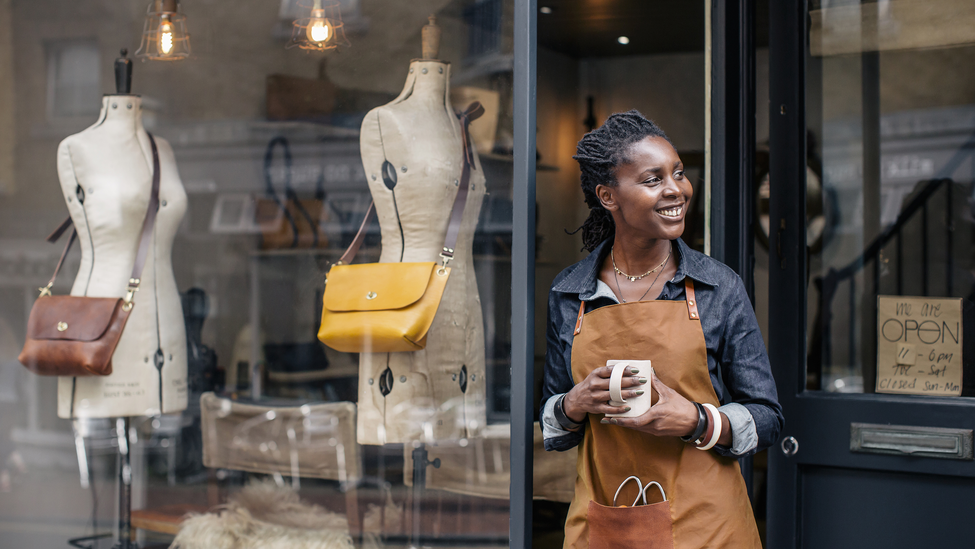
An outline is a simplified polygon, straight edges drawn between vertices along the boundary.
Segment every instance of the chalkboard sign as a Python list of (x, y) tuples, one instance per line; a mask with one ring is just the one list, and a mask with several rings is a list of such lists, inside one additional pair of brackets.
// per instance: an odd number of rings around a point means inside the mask
[(945, 396), (961, 396), (962, 387), (962, 299), (897, 296), (878, 296), (877, 393), (917, 394)]

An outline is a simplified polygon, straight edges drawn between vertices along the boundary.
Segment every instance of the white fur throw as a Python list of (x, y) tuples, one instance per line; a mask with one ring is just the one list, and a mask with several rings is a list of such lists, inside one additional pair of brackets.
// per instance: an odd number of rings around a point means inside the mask
[(319, 506), (302, 502), (294, 489), (278, 487), (273, 481), (254, 481), (229, 499), (228, 503), (207, 514), (191, 516), (182, 523), (181, 528), (170, 549), (353, 549), (347, 521), (343, 515), (332, 513)]

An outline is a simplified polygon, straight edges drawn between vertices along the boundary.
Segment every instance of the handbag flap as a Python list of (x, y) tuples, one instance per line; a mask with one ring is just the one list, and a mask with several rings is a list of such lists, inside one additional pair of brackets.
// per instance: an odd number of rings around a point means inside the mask
[(122, 298), (97, 298), (74, 296), (47, 296), (37, 299), (31, 310), (27, 330), (27, 337), (36, 340), (58, 340), (95, 341), (105, 333), (114, 318), (116, 308), (121, 306)]
[(374, 263), (334, 266), (329, 270), (323, 301), (324, 307), (330, 311), (337, 312), (390, 310), (404, 308), (418, 301), (425, 293), (433, 271), (438, 266), (433, 261), (420, 263)]

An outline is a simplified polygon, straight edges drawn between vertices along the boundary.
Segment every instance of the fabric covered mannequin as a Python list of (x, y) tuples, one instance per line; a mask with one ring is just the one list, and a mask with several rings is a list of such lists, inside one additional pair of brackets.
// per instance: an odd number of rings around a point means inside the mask
[[(485, 191), (485, 180), (476, 151), (469, 192), (447, 286), (423, 351), (394, 353), (361, 353), (360, 367), (357, 438), (360, 444), (424, 442), (475, 436), (485, 426), (484, 328), (471, 251), (474, 232)], [(450, 65), (435, 59), (436, 51), (425, 44), (424, 59), (412, 61), (403, 91), (393, 102), (369, 111), (362, 124), (360, 140), (361, 156), (381, 228), (382, 246), (380, 262), (438, 262), (463, 165), (460, 123), (449, 100)], [(395, 177), (383, 176), (383, 164), (387, 159), (395, 169)], [(387, 368), (392, 372), (384, 377), (393, 383), (380, 382)]]
[[(180, 180), (173, 152), (168, 142), (156, 136), (160, 163), (160, 205), (139, 291), (135, 295), (134, 306), (113, 357), (113, 374), (103, 376), (58, 378), (58, 417), (113, 417), (150, 415), (182, 411), (187, 405), (187, 362), (186, 337), (180, 299), (171, 265), (172, 242), (187, 208), (187, 197)], [(58, 169), (62, 193), (78, 235), (83, 258), (70, 295), (98, 297), (121, 297), (125, 294), (151, 192), (152, 176), (152, 155), (148, 136), (143, 126), (141, 97), (133, 95), (106, 95), (96, 124), (62, 141), (58, 149)]]

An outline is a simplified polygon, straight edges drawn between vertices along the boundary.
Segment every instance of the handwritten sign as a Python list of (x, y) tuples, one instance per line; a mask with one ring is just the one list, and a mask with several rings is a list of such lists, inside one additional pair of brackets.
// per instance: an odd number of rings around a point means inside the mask
[(958, 298), (937, 298), (894, 296), (878, 296), (877, 393), (915, 394), (949, 396), (960, 396), (962, 383), (962, 300)]

